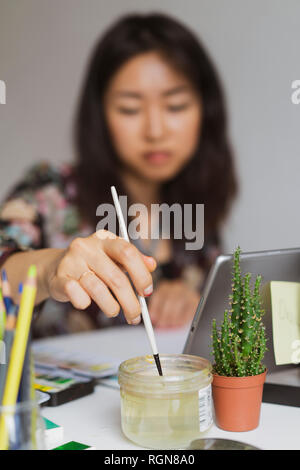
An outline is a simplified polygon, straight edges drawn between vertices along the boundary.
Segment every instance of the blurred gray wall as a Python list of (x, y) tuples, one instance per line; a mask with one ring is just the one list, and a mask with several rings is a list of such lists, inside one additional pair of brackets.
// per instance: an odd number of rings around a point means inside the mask
[(91, 49), (102, 30), (114, 19), (125, 12), (157, 10), (173, 14), (192, 28), (204, 42), (220, 72), (225, 88), (230, 116), (230, 131), (235, 152), (241, 188), (240, 196), (224, 229), (227, 252), (239, 244), (244, 251), (300, 246), (300, 221), (299, 212), (300, 190), (299, 180), (300, 174), (300, 105), (291, 104), (292, 81), (300, 78), (299, 60), (300, 32), (300, 0), (88, 0), (0, 0), (0, 79), (7, 83), (7, 104), (0, 106), (0, 198), (29, 165), (41, 159), (56, 162), (72, 160), (73, 156), (71, 137), (72, 119), (85, 68)]

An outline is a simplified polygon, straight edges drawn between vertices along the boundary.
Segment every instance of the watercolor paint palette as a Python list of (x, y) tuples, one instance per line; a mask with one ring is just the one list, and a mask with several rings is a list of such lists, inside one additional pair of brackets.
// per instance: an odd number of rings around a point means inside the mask
[(45, 403), (50, 400), (50, 395), (47, 393), (41, 391), (37, 389), (35, 391), (35, 397), (38, 404), (41, 405)]
[(38, 344), (33, 344), (33, 350), (35, 365), (50, 369), (70, 370), (73, 374), (92, 378), (96, 379), (110, 376), (116, 374), (118, 369), (119, 363), (106, 358), (101, 358), (97, 355), (86, 354), (82, 352), (68, 352), (55, 348)]
[(57, 406), (88, 395), (94, 392), (95, 380), (92, 378), (82, 377), (76, 376), (69, 371), (64, 371), (57, 368), (51, 369), (35, 366), (35, 372), (34, 389), (42, 392), (46, 392), (49, 396), (49, 400), (44, 404), (47, 406)]

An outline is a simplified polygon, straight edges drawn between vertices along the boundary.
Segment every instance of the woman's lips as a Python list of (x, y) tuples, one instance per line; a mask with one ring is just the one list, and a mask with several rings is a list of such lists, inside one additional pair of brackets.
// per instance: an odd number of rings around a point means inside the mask
[(144, 154), (146, 161), (154, 165), (160, 165), (166, 163), (170, 159), (171, 155), (169, 152), (161, 152), (157, 151), (159, 152), (149, 152)]

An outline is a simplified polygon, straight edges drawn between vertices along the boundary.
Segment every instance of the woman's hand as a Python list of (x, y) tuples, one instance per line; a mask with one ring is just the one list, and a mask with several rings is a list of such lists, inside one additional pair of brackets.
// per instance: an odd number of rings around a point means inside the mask
[(141, 311), (140, 304), (128, 278), (124, 271), (128, 273), (138, 293), (143, 296), (151, 295), (153, 289), (151, 272), (157, 267), (154, 259), (141, 254), (135, 246), (110, 232), (104, 230), (100, 230), (87, 238), (77, 238), (72, 241), (68, 249), (62, 251), (46, 270), (46, 284), (50, 296), (59, 301), (70, 301), (76, 309), (84, 309), (88, 307), (93, 299), (108, 318), (118, 316), (121, 306), (128, 323), (135, 324), (139, 323), (141, 319), (140, 315)]
[(161, 281), (149, 301), (149, 312), (153, 325), (158, 328), (170, 328), (181, 327), (192, 320), (196, 311), (197, 306), (200, 300), (201, 295), (196, 291), (189, 287), (185, 282), (180, 279), (171, 281), (165, 280)]

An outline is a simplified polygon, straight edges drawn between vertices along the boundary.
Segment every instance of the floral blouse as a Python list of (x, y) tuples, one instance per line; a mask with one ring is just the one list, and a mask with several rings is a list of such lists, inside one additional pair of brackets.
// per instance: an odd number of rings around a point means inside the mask
[[(94, 228), (83, 222), (78, 209), (74, 202), (77, 190), (72, 165), (66, 164), (56, 167), (46, 163), (39, 163), (30, 168), (21, 181), (14, 187), (0, 207), (0, 267), (9, 255), (20, 250), (51, 248), (67, 248), (74, 238), (87, 236), (94, 232)], [(84, 311), (76, 311), (70, 303), (60, 303), (50, 299), (43, 303), (42, 308), (33, 325), (33, 337), (39, 337), (91, 329), (125, 323), (123, 315), (109, 319), (102, 313), (94, 303)], [(204, 276), (220, 251), (216, 239), (205, 244), (202, 255), (206, 269), (204, 273), (199, 267), (190, 265), (180, 276), (197, 289), (203, 282)], [(174, 278), (174, 273), (171, 266), (167, 263), (158, 267), (154, 274), (154, 287), (160, 278)]]

